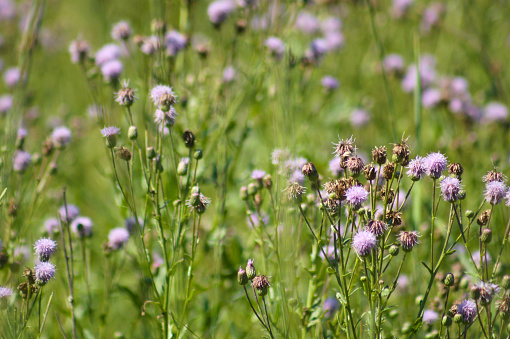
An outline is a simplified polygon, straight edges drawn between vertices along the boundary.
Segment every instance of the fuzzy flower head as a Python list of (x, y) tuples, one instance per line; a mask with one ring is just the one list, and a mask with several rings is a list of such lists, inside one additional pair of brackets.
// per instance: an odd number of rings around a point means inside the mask
[(109, 82), (114, 82), (118, 80), (122, 72), (123, 68), (123, 63), (116, 59), (105, 62), (101, 67), (101, 71), (103, 75), (106, 82), (111, 83)]
[(74, 205), (66, 204), (68, 205), (61, 206), (58, 212), (63, 222), (70, 222), (77, 218), (79, 214), (79, 208)]
[(170, 107), (170, 109), (166, 112), (159, 109), (157, 109), (155, 113), (154, 118), (155, 123), (161, 126), (169, 127), (173, 126), (175, 122), (175, 118), (177, 117), (178, 113), (177, 114), (174, 108), (175, 107)]
[(359, 209), (363, 203), (367, 200), (368, 196), (368, 193), (363, 186), (354, 186), (347, 189), (347, 190), (345, 194), (347, 202), (349, 202), (353, 208), (355, 210)]
[(427, 175), (434, 179), (438, 179), (441, 175), (443, 171), (447, 169), (447, 158), (442, 154), (438, 152), (434, 153), (430, 153), (424, 160)]
[(118, 250), (120, 249), (128, 242), (129, 238), (129, 232), (125, 228), (119, 227), (120, 228), (115, 228), (111, 230), (108, 236), (109, 241), (108, 244), (109, 247), (114, 250)]
[(489, 171), (486, 175), (482, 177), (482, 181), (487, 184), (493, 181), (495, 181), (506, 182), (507, 178), (502, 172), (500, 172), (496, 169)]
[(358, 109), (354, 109), (351, 113), (350, 122), (353, 127), (359, 128), (363, 127), (370, 122), (371, 118), (371, 116), (367, 111), (363, 109), (357, 108)]
[(439, 314), (434, 311), (429, 309), (424, 311), (422, 321), (423, 319), (423, 322), (430, 325), (435, 322), (439, 319)]
[(125, 220), (125, 226), (128, 231), (131, 235), (138, 229), (143, 229), (144, 223), (142, 218), (138, 217), (138, 220), (135, 219), (135, 217), (130, 217)]
[(84, 238), (92, 236), (92, 230), (93, 224), (91, 219), (87, 217), (84, 217), (80, 216), (73, 220), (71, 224), (71, 228), (75, 234), (77, 234), (79, 238)]
[(115, 40), (120, 41), (124, 41), (128, 39), (132, 34), (133, 33), (131, 28), (128, 22), (124, 21), (119, 22), (113, 26), (111, 33), (112, 38)]
[(23, 151), (17, 151), (13, 161), (13, 167), (15, 172), (24, 173), (30, 164), (31, 164), (32, 158), (31, 154), (27, 152)]
[(285, 46), (283, 42), (278, 38), (271, 36), (266, 39), (264, 44), (276, 59), (280, 59), (283, 55), (285, 51)]
[(367, 224), (367, 229), (371, 232), (378, 238), (382, 237), (386, 231), (389, 227), (389, 225), (383, 221), (381, 220), (369, 220)]
[(7, 94), (6, 95), (0, 96), (0, 113), (5, 115), (8, 112), (12, 109), (13, 105), (13, 99), (11, 95)]
[(324, 88), (329, 91), (332, 91), (338, 88), (339, 86), (339, 81), (335, 78), (331, 76), (326, 76), (321, 79), (321, 83)]
[(295, 28), (296, 28), (300, 30), (304, 33), (310, 35), (314, 34), (316, 32), (320, 29), (320, 23), (318, 19), (313, 15), (312, 14), (305, 11), (301, 11), (297, 16), (295, 23)]
[(43, 286), (44, 285), (54, 278), (56, 271), (55, 265), (50, 262), (41, 262), (41, 263), (35, 266), (35, 273), (36, 281), (39, 285)]
[(263, 179), (266, 174), (266, 172), (262, 170), (261, 170), (256, 169), (252, 171), (251, 175), (252, 179), (256, 180)]
[(286, 189), (283, 191), (288, 200), (297, 204), (300, 204), (302, 201), (302, 197), (306, 190), (306, 189), (296, 182), (290, 182)]
[(193, 211), (196, 209), (197, 213), (201, 214), (205, 212), (207, 207), (211, 204), (211, 199), (203, 195), (200, 191), (199, 186), (194, 186), (191, 191), (190, 198), (186, 201), (186, 205)]
[(51, 135), (51, 138), (53, 143), (57, 149), (62, 149), (64, 148), (70, 143), (71, 139), (71, 131), (67, 128), (63, 126), (59, 126), (61, 127), (56, 127), (53, 131)]
[(132, 105), (137, 98), (135, 94), (135, 90), (129, 87), (129, 81), (125, 81), (123, 84), (122, 88), (116, 93), (115, 100), (119, 105), (128, 107)]
[(399, 55), (397, 54), (389, 54), (384, 58), (383, 63), (383, 67), (387, 74), (400, 74), (403, 72), (405, 65), (404, 59)]
[(120, 128), (113, 126), (106, 127), (106, 125), (102, 130), (101, 128), (101, 133), (106, 139), (106, 145), (108, 148), (112, 148), (116, 146), (117, 140), (117, 135), (120, 134)]
[(491, 283), (487, 283), (482, 281), (475, 285), (474, 286), (479, 289), (480, 293), (480, 304), (484, 306), (489, 305), (500, 290), (500, 288), (498, 285)]
[(425, 158), (418, 156), (415, 159), (411, 160), (408, 166), (408, 171), (406, 172), (409, 177), (414, 181), (417, 181), (423, 178), (426, 173), (426, 167)]
[(253, 278), (252, 285), (255, 289), (257, 293), (260, 297), (264, 297), (267, 293), (270, 286), (271, 285), (269, 279), (264, 275), (260, 275)]
[(210, 4), (207, 10), (208, 15), (210, 20), (213, 25), (217, 27), (221, 25), (235, 9), (236, 6), (234, 1), (230, 0), (218, 0)]
[(235, 80), (236, 76), (236, 71), (234, 67), (230, 65), (224, 69), (223, 76), (223, 82), (225, 83), (229, 83)]
[(69, 52), (71, 56), (71, 60), (74, 64), (85, 61), (89, 55), (90, 47), (88, 43), (80, 38), (76, 40), (72, 41), (69, 47)]
[(19, 68), (15, 67), (14, 67), (7, 69), (4, 74), (4, 81), (7, 86), (7, 87), (12, 88), (18, 84), (21, 78), (21, 74)]
[(402, 231), (399, 233), (398, 240), (399, 242), (404, 251), (409, 252), (418, 244), (419, 244), (419, 233), (416, 231)]
[(150, 97), (156, 107), (164, 111), (169, 111), (171, 106), (177, 102), (177, 98), (171, 87), (164, 85), (156, 85), (150, 92)]
[(497, 102), (492, 102), (488, 104), (484, 108), (483, 112), (483, 116), (482, 118), (483, 122), (488, 123), (500, 121), (504, 121), (507, 119), (508, 115), (508, 109), (504, 104)]
[(486, 184), (486, 189), (484, 193), (485, 202), (486, 201), (492, 205), (495, 205), (500, 204), (508, 190), (504, 182), (498, 181), (492, 181)]
[(461, 183), (459, 179), (451, 177), (445, 177), (440, 183), (441, 194), (443, 198), (446, 202), (453, 202), (458, 201), (461, 190)]
[(370, 254), (372, 250), (376, 247), (377, 243), (377, 238), (373, 233), (368, 230), (363, 230), (355, 234), (352, 241), (352, 248), (360, 257), (364, 257)]
[(282, 165), (286, 163), (290, 157), (290, 153), (288, 149), (274, 149), (271, 155), (271, 160), (273, 165)]
[(46, 238), (42, 238), (38, 240), (34, 243), (35, 254), (37, 254), (40, 261), (45, 262), (49, 260), (51, 255), (55, 252), (57, 246), (56, 242), (50, 239)]
[(325, 313), (324, 317), (325, 316), (327, 318), (331, 318), (339, 308), (340, 306), (338, 299), (334, 298), (327, 298), (324, 302), (323, 306), (323, 310)]
[(44, 224), (46, 230), (49, 234), (53, 234), (59, 232), (60, 230), (60, 223), (58, 219), (54, 218), (49, 218), (51, 219), (47, 219)]
[(465, 299), (467, 300), (463, 300), (458, 306), (457, 309), (457, 313), (462, 315), (463, 319), (464, 322), (468, 324), (472, 323), (475, 319), (477, 314), (477, 306), (475, 302), (471, 299)]
[(188, 44), (188, 39), (183, 35), (177, 31), (176, 30), (172, 30), (172, 31), (167, 32), (165, 36), (165, 45), (167, 50), (167, 54), (170, 56), (176, 56), (178, 52), (185, 49)]
[(95, 61), (96, 65), (101, 67), (103, 65), (108, 62), (116, 59), (120, 57), (121, 53), (120, 47), (115, 44), (108, 44), (104, 46), (95, 54)]

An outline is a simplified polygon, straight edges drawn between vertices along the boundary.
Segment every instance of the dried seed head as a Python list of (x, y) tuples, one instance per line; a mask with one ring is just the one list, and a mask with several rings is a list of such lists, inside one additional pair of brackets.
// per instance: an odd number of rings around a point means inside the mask
[(385, 165), (383, 169), (383, 178), (387, 180), (391, 180), (393, 176), (393, 174), (395, 170), (395, 163), (391, 162)]
[(506, 179), (505, 175), (501, 172), (500, 172), (495, 169), (490, 171), (483, 177), (482, 178), (483, 182), (488, 183), (492, 182), (493, 181), (499, 181), (504, 183), (506, 180)]
[(386, 193), (386, 189), (382, 189), (379, 191), (379, 195), (382, 201), (387, 201), (388, 204), (390, 204), (393, 202), (395, 195), (394, 190), (392, 189), (388, 190), (390, 191)]
[(393, 148), (393, 155), (392, 160), (396, 163), (402, 163), (403, 160), (407, 158), (408, 160), (410, 152), (409, 147), (407, 143), (407, 139), (403, 139), (400, 144), (395, 144)]
[(344, 140), (340, 139), (338, 143), (333, 145), (335, 145), (335, 149), (334, 153), (337, 157), (341, 157), (346, 153), (352, 153), (354, 150), (354, 140), (351, 136), (350, 138)]
[(487, 225), (488, 222), (490, 218), (491, 214), (491, 210), (485, 210), (485, 211), (481, 213), (477, 220), (477, 222), (479, 226), (483, 226)]
[(302, 197), (305, 192), (305, 188), (300, 185), (296, 182), (291, 182), (284, 191), (288, 200), (295, 203), (300, 204), (302, 201)]
[(374, 162), (380, 165), (383, 165), (386, 161), (387, 157), (386, 148), (385, 146), (380, 146), (382, 147), (375, 147), (372, 151), (372, 157)]
[(447, 168), (448, 168), (448, 173), (453, 176), (458, 177), (456, 178), (461, 179), (461, 175), (463, 174), (463, 168), (461, 164), (459, 163), (450, 163)]
[(388, 211), (386, 216), (386, 220), (394, 227), (398, 227), (398, 226), (402, 225), (402, 213), (400, 212), (392, 211)]
[(319, 175), (316, 168), (314, 164), (310, 162), (307, 162), (302, 168), (302, 172), (304, 176), (308, 178), (311, 182), (315, 182), (318, 180), (319, 176)]
[(259, 296), (263, 297), (267, 294), (270, 284), (269, 280), (265, 275), (255, 276), (252, 282), (252, 284), (257, 292)]
[(346, 163), (346, 167), (349, 171), (352, 177), (356, 178), (357, 177), (358, 177), (363, 170), (364, 165), (362, 160), (360, 159), (362, 158), (353, 157), (349, 157)]
[(376, 172), (375, 167), (373, 163), (369, 163), (371, 164), (368, 164), (364, 167), (363, 172), (366, 180), (372, 180), (376, 179)]
[(193, 148), (195, 144), (195, 137), (193, 133), (191, 131), (187, 130), (188, 131), (185, 131), (182, 137), (186, 147), (189, 148)]
[(127, 148), (123, 147), (119, 147), (121, 148), (116, 148), (116, 154), (118, 159), (121, 159), (126, 161), (130, 161), (132, 156), (130, 151)]

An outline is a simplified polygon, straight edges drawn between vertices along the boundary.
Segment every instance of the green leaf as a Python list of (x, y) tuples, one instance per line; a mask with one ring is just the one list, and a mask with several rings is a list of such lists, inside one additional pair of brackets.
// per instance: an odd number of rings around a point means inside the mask
[(429, 268), (425, 262), (421, 262), (424, 267), (428, 270), (430, 274), (432, 274), (432, 270)]

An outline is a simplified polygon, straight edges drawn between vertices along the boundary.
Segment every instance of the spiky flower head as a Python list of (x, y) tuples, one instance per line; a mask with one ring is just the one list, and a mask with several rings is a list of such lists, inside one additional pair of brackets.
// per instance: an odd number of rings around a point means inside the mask
[(422, 321), (423, 319), (423, 322), (430, 325), (431, 324), (435, 322), (439, 319), (439, 317), (438, 313), (432, 310), (429, 309), (424, 311)]
[(70, 222), (77, 218), (79, 214), (79, 209), (75, 205), (69, 204), (67, 204), (60, 207), (58, 212), (63, 222)]
[(386, 162), (387, 158), (387, 154), (385, 145), (380, 147), (374, 147), (374, 149), (372, 151), (372, 157), (374, 162), (380, 165), (382, 165)]
[(383, 221), (381, 220), (369, 220), (367, 224), (367, 229), (371, 232), (378, 238), (379, 238), (384, 235), (384, 234), (389, 227), (390, 226)]
[(55, 265), (50, 262), (42, 262), (35, 266), (35, 273), (36, 283), (42, 286), (49, 282), (50, 280), (54, 278), (56, 271)]
[(49, 260), (51, 255), (55, 252), (57, 246), (56, 242), (48, 238), (42, 238), (38, 240), (37, 240), (34, 245), (35, 252), (38, 257), (40, 261), (45, 262)]
[(438, 179), (441, 175), (443, 171), (447, 169), (447, 159), (444, 155), (439, 152), (431, 153), (425, 158), (426, 174), (434, 179)]
[(324, 302), (323, 306), (323, 310), (325, 313), (324, 317), (325, 316), (327, 318), (331, 318), (339, 308), (340, 306), (338, 299), (334, 298), (327, 298)]
[(496, 205), (500, 203), (503, 199), (508, 190), (508, 189), (504, 182), (495, 180), (491, 181), (486, 184), (486, 189), (484, 193), (485, 202), (486, 201), (492, 205)]
[(122, 62), (116, 59), (105, 62), (101, 67), (101, 71), (103, 75), (105, 80), (107, 83), (111, 83), (116, 82), (119, 78), (123, 70), (123, 66)]
[(482, 177), (482, 181), (487, 184), (493, 181), (499, 181), (504, 183), (505, 182), (507, 178), (506, 177), (503, 173), (498, 171), (495, 169), (490, 171), (486, 174), (486, 175)]
[(409, 177), (414, 181), (417, 181), (421, 179), (425, 176), (426, 172), (426, 167), (425, 158), (421, 157), (422, 156), (417, 156), (415, 159), (411, 160), (408, 166), (408, 171), (406, 172)]
[(296, 182), (290, 182), (286, 189), (283, 191), (289, 201), (293, 202), (298, 204), (302, 202), (302, 197), (306, 190), (306, 189)]
[(269, 278), (264, 275), (259, 275), (261, 276), (257, 276), (252, 280), (252, 284), (257, 292), (257, 295), (264, 297), (267, 293), (270, 286)]
[(209, 6), (207, 10), (208, 15), (211, 22), (214, 26), (219, 27), (228, 17), (235, 9), (236, 5), (234, 1), (230, 0), (219, 0), (212, 2)]
[(115, 40), (120, 41), (124, 41), (128, 39), (132, 34), (133, 33), (131, 28), (128, 22), (124, 21), (119, 22), (113, 26), (111, 33), (112, 38)]
[(117, 142), (117, 135), (120, 134), (120, 128), (113, 126), (106, 127), (106, 125), (101, 131), (102, 135), (106, 138), (106, 147), (109, 148), (113, 148), (116, 146)]
[(119, 105), (129, 107), (132, 105), (137, 98), (135, 94), (135, 90), (129, 87), (129, 81), (124, 81), (123, 84), (122, 88), (116, 93), (115, 100)]
[(150, 93), (150, 97), (156, 107), (164, 111), (168, 111), (170, 108), (170, 106), (177, 102), (177, 98), (171, 87), (164, 85), (158, 85), (153, 87)]
[(205, 196), (198, 190), (194, 191), (190, 194), (190, 198), (187, 200), (186, 204), (192, 211), (196, 209), (198, 213), (202, 213), (205, 212), (206, 207), (211, 204), (211, 199)]
[(274, 58), (279, 59), (284, 55), (285, 50), (285, 46), (283, 42), (278, 38), (273, 36), (266, 38), (264, 45), (269, 49)]
[(420, 235), (417, 231), (401, 231), (398, 236), (398, 240), (401, 246), (405, 252), (410, 252), (418, 243), (419, 245), (419, 241), (418, 239)]
[(461, 184), (459, 179), (452, 177), (445, 177), (440, 183), (441, 194), (444, 200), (448, 202), (454, 202), (458, 200), (461, 189), (462, 189)]
[(8, 305), (8, 301), (10, 297), (11, 297), (13, 293), (12, 289), (8, 288), (9, 287), (0, 286), (0, 310), (4, 310), (6, 309)]
[(368, 196), (368, 193), (363, 186), (353, 186), (349, 188), (348, 188), (345, 194), (346, 199), (352, 207), (355, 210), (359, 209), (363, 203), (367, 200)]
[(473, 286), (476, 286), (479, 290), (479, 296), (480, 304), (483, 306), (489, 305), (500, 290), (500, 288), (498, 285), (481, 281)]
[(345, 156), (343, 155), (347, 153), (349, 154), (353, 152), (354, 150), (354, 140), (351, 135), (351, 137), (345, 140), (341, 139), (340, 139), (338, 143), (334, 144), (336, 150), (332, 153), (334, 154), (338, 157), (340, 157)]
[(69, 52), (71, 56), (71, 60), (73, 64), (84, 62), (88, 57), (90, 49), (88, 42), (80, 38), (76, 40), (72, 41), (69, 47)]
[(364, 165), (364, 164), (361, 158), (355, 157), (349, 157), (346, 162), (347, 169), (348, 169), (351, 175), (351, 176), (355, 178), (359, 176), (363, 169)]
[(55, 128), (52, 133), (51, 138), (52, 141), (54, 146), (58, 149), (62, 149), (64, 148), (70, 143), (71, 139), (71, 131), (67, 128), (63, 126), (60, 126)]
[(159, 109), (157, 109), (154, 116), (155, 116), (155, 123), (159, 125), (160, 127), (164, 126), (169, 127), (173, 126), (175, 122), (175, 119), (178, 115), (175, 110), (174, 107), (169, 107), (171, 108), (167, 111), (163, 111)]
[(31, 163), (32, 159), (32, 155), (29, 153), (24, 151), (18, 150), (20, 151), (17, 151), (14, 157), (13, 164), (13, 168), (15, 172), (24, 173), (28, 167)]
[(71, 224), (71, 228), (75, 234), (76, 233), (80, 238), (84, 238), (92, 236), (92, 230), (93, 224), (91, 219), (87, 217), (76, 217)]
[(370, 180), (375, 180), (376, 178), (377, 173), (376, 172), (375, 165), (372, 163), (365, 165), (364, 169), (363, 167), (363, 172), (366, 180), (372, 181)]
[(360, 257), (364, 257), (370, 254), (372, 250), (376, 247), (377, 243), (376, 237), (371, 231), (367, 230), (362, 230), (354, 235), (352, 242), (352, 248)]
[(60, 230), (60, 222), (55, 218), (51, 218), (46, 220), (44, 225), (46, 230), (49, 234), (53, 234), (59, 232)]
[(7, 86), (7, 87), (12, 88), (18, 84), (21, 79), (21, 73), (19, 68), (17, 67), (11, 67), (6, 70), (4, 74), (4, 81)]
[(120, 228), (115, 228), (111, 230), (108, 236), (109, 241), (108, 244), (109, 247), (114, 250), (118, 250), (122, 248), (128, 241), (130, 236), (128, 230), (122, 227), (118, 227)]
[(468, 299), (464, 300), (458, 305), (457, 310), (457, 314), (460, 314), (464, 323), (468, 324), (472, 323), (475, 319), (477, 314), (477, 306), (475, 302), (471, 299)]

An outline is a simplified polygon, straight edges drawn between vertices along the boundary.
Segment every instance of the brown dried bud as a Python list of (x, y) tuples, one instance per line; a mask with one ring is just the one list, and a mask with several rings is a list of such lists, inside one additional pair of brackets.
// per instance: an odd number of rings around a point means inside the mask
[(335, 149), (334, 153), (335, 153), (337, 157), (341, 157), (347, 153), (351, 154), (354, 150), (354, 141), (351, 136), (351, 138), (344, 140), (339, 140), (338, 144), (335, 144)]
[(351, 176), (355, 178), (359, 176), (362, 171), (364, 166), (363, 161), (359, 158), (355, 157), (351, 157), (347, 160), (346, 165), (347, 169), (351, 172)]
[(403, 141), (399, 144), (395, 144), (393, 148), (393, 161), (396, 163), (401, 163), (405, 158), (409, 156), (410, 153), (408, 143), (407, 145), (406, 140), (401, 140)]
[(450, 163), (448, 166), (448, 173), (460, 179), (462, 174), (463, 174), (463, 168), (461, 164), (459, 163)]
[(491, 214), (491, 210), (485, 210), (485, 211), (481, 213), (477, 220), (477, 222), (479, 226), (483, 226), (487, 225), (488, 222), (490, 218)]
[(22, 275), (23, 277), (27, 278), (27, 280), (30, 285), (34, 285), (36, 280), (35, 273), (31, 268), (27, 267), (25, 267), (23, 272)]
[(386, 215), (387, 222), (391, 224), (392, 226), (397, 227), (401, 225), (402, 225), (402, 212), (388, 211)]
[(391, 180), (393, 176), (393, 174), (395, 170), (395, 164), (391, 162), (385, 165), (383, 169), (383, 178), (387, 180)]
[(314, 164), (310, 162), (307, 162), (302, 168), (302, 172), (304, 176), (308, 178), (311, 182), (314, 182), (318, 180), (319, 176), (319, 175), (316, 168)]
[(505, 181), (505, 177), (503, 173), (496, 170), (491, 170), (493, 171), (489, 171), (483, 178), (483, 182), (488, 183), (494, 181), (498, 181), (503, 182)]
[(392, 190), (391, 188), (387, 194), (385, 189), (381, 189), (379, 192), (379, 195), (382, 201), (386, 201), (387, 198), (387, 203), (390, 204), (393, 202), (395, 195), (393, 188)]
[(23, 299), (27, 299), (28, 295), (29, 285), (25, 282), (19, 284), (17, 288), (20, 294), (20, 295)]
[(380, 165), (382, 165), (386, 162), (387, 158), (386, 147), (384, 146), (380, 146), (382, 147), (375, 147), (372, 151), (372, 157), (374, 162)]
[(189, 148), (193, 148), (195, 144), (195, 137), (193, 133), (191, 131), (187, 130), (188, 131), (185, 131), (182, 137), (186, 147)]
[(366, 165), (363, 171), (366, 180), (372, 180), (376, 179), (376, 174), (375, 167), (373, 163), (371, 163)]
[(11, 200), (9, 203), (8, 208), (8, 215), (12, 217), (15, 217), (17, 215), (18, 209), (18, 205), (16, 201), (15, 200)]
[(118, 159), (121, 159), (126, 161), (130, 161), (132, 156), (130, 151), (127, 148), (123, 147), (119, 147), (121, 148), (116, 148), (116, 154)]

